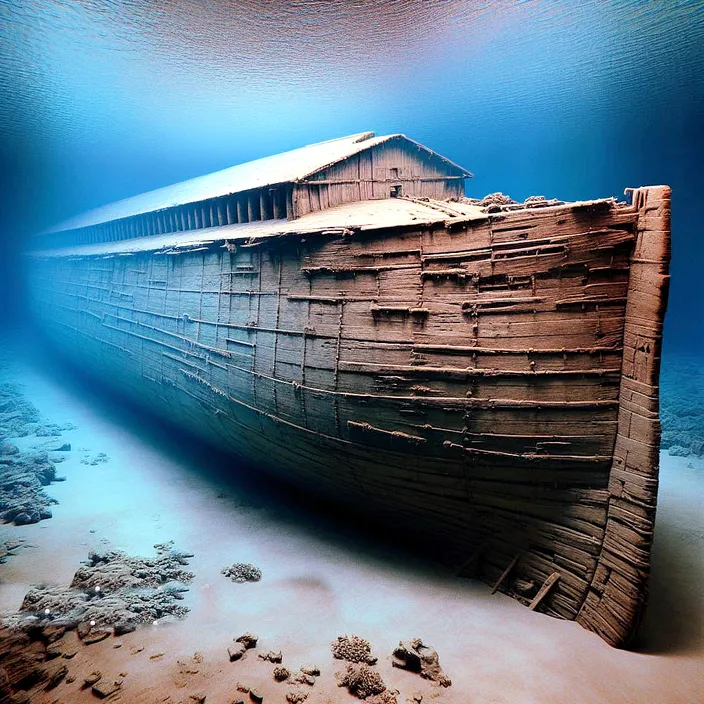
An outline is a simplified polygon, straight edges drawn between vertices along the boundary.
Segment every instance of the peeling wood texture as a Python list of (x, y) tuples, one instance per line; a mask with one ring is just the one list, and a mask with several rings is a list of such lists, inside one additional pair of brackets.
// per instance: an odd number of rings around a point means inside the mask
[(635, 246), (631, 259), (631, 270), (628, 286), (618, 424), (609, 483), (609, 498), (604, 535), (596, 569), (586, 598), (578, 615), (577, 621), (615, 646), (627, 644), (641, 620), (646, 602), (657, 497), (660, 441), (659, 398), (659, 380), (662, 333), (669, 283), (671, 191), (667, 186), (633, 190), (632, 199), (638, 215)]
[[(433, 201), (462, 182), (427, 155), (415, 160), (389, 143), (374, 175), (364, 160), (376, 151), (368, 150), (278, 193), (218, 202), (211, 209), (189, 204), (157, 221), (159, 228), (207, 227), (200, 240), (152, 246), (113, 242), (111, 247), (37, 253), (32, 263), (34, 307), (55, 343), (98, 375), (119, 380), (120, 389), (177, 423), (275, 474), (409, 527), (418, 542), (457, 570), (471, 569), (483, 580), (528, 603), (514, 591), (513, 581), (543, 585), (531, 605), (553, 616), (577, 621), (615, 646), (624, 646), (637, 627), (645, 600), (656, 501), (659, 445), (658, 374), (669, 265), (669, 188), (635, 189), (632, 205), (607, 200), (486, 214), (459, 201)], [(395, 199), (406, 214), (397, 224), (389, 214), (375, 221), (365, 203), (396, 179), (429, 201)], [(283, 215), (303, 212), (301, 228), (233, 239), (231, 221)], [(359, 203), (320, 219), (320, 212), (348, 197)], [(364, 213), (358, 222), (337, 213)], [(413, 171), (425, 159), (431, 171)]]

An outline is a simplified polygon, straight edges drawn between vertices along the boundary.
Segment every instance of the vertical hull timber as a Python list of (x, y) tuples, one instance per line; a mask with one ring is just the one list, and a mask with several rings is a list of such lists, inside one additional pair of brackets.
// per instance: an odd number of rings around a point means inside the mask
[[(354, 203), (286, 221), (210, 227), (204, 230), (30, 253), (31, 290), (38, 319), (59, 348), (96, 374), (119, 381), (119, 388), (163, 416), (269, 472), (401, 524), (461, 574), (474, 574), (534, 609), (582, 624), (615, 646), (625, 646), (637, 627), (645, 603), (658, 481), (658, 372), (668, 283), (670, 190), (662, 186), (634, 189), (631, 205), (608, 200), (486, 213), (461, 202), (394, 200)], [(368, 217), (377, 208), (387, 208), (385, 217)], [(409, 211), (392, 217), (390, 207)]]

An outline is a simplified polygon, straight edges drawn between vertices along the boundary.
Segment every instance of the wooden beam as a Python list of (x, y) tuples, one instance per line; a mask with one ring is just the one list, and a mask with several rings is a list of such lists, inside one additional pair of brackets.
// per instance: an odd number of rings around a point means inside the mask
[(258, 217), (259, 213), (259, 200), (258, 195), (256, 191), (247, 195), (247, 214), (249, 222), (256, 221), (261, 219), (261, 217)]
[(271, 191), (272, 195), (273, 217), (276, 219), (281, 219), (286, 217), (285, 203), (283, 203), (283, 194), (282, 189), (278, 188)]
[(492, 588), (491, 594), (495, 594), (498, 589), (514, 568), (518, 562), (522, 554), (523, 553), (518, 553), (512, 560), (506, 568), (502, 574)]
[(259, 198), (260, 218), (262, 220), (266, 220), (271, 218), (270, 211), (270, 197), (265, 188), (260, 190)]
[(295, 218), (295, 212), (293, 198), (293, 188), (290, 186), (286, 186), (286, 216), (289, 221)]
[(560, 572), (554, 572), (550, 575), (549, 575), (529, 605), (529, 610), (534, 611), (550, 590), (557, 582), (560, 578)]
[(237, 223), (244, 223), (248, 222), (247, 215), (246, 196), (239, 195), (241, 196), (237, 196), (237, 203), (236, 207), (237, 213)]

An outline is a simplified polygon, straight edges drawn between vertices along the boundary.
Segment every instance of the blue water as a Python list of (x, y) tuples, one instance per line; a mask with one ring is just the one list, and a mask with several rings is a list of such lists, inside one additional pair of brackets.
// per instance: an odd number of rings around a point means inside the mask
[(663, 183), (673, 186), (673, 277), (666, 340), (670, 348), (702, 348), (704, 337), (701, 311), (704, 299), (698, 279), (704, 256), (700, 216), (704, 154), (704, 11), (702, 2), (617, 0), (493, 2), (406, 0), (307, 0), (204, 3), (194, 0), (170, 2), (118, 1), (0, 0), (0, 199), (3, 248), (0, 272), (3, 318), (22, 308), (21, 282), (15, 274), (18, 253), (27, 234), (87, 208), (251, 159), (314, 142), (361, 131), (402, 132), (444, 154), (476, 174), (467, 189), (473, 197), (500, 190), (522, 200), (532, 193), (567, 199), (622, 195), (624, 187)]

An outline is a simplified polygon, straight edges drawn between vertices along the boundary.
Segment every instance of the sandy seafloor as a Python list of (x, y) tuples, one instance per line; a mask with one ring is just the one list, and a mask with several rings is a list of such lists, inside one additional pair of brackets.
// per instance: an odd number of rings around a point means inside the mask
[[(249, 652), (243, 661), (229, 663), (226, 647), (245, 630), (257, 632), (261, 648), (283, 651), (284, 663), (293, 670), (309, 662), (323, 671), (307, 700), (311, 704), (360, 701), (336, 686), (334, 675), (344, 664), (331, 658), (330, 643), (338, 635), (355, 633), (368, 639), (379, 658), (379, 669), (388, 686), (400, 690), (399, 703), (421, 693), (425, 702), (549, 704), (553, 702), (682, 704), (704, 702), (704, 461), (700, 458), (663, 456), (649, 609), (634, 651), (617, 651), (575, 624), (537, 614), (479, 582), (451, 577), (425, 562), (316, 516), (308, 520), (281, 496), (272, 496), (236, 478), (224, 481), (206, 447), (187, 451), (136, 419), (49, 369), (15, 358), (2, 375), (24, 384), (23, 391), (47, 422), (75, 424), (59, 438), (24, 437), (14, 442), (21, 447), (53, 447), (69, 441), (73, 449), (56, 469), (68, 479), (46, 489), (57, 501), (52, 518), (31, 526), (0, 526), (0, 536), (23, 537), (32, 545), (0, 566), (0, 613), (18, 609), (29, 586), (38, 583), (68, 584), (90, 549), (116, 548), (137, 555), (154, 555), (153, 544), (169, 540), (194, 554), (188, 569), (196, 574), (183, 603), (192, 610), (184, 620), (145, 627), (118, 639), (123, 647), (114, 649), (115, 637), (80, 649), (68, 666), (77, 681), (36, 696), (34, 702), (97, 702), (91, 691), (78, 688), (84, 676), (97, 667), (108, 678), (127, 672), (121, 692), (110, 701), (135, 702), (189, 701), (190, 694), (205, 693), (207, 702), (228, 704), (238, 698), (237, 681), (259, 689), (268, 703), (284, 702), (289, 686), (272, 681), (272, 667)], [(400, 639), (419, 637), (436, 648), (452, 686), (446, 689), (391, 666), (390, 653)], [(260, 583), (235, 584), (220, 574), (221, 567), (234, 562), (252, 562), (264, 572)], [(81, 464), (81, 460), (103, 452), (110, 458), (105, 464)], [(192, 663), (190, 674), (177, 661)], [(194, 652), (202, 654), (202, 662), (194, 664)]]

